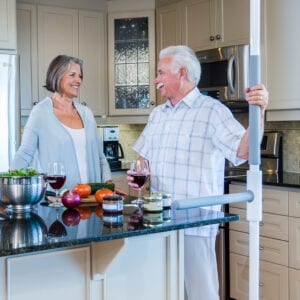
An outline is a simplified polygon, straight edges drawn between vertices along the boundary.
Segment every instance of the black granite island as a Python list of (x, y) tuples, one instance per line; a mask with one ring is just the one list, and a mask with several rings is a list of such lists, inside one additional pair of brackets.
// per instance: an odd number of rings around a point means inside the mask
[(78, 210), (62, 208), (57, 209), (50, 207), (42, 201), (31, 213), (10, 215), (5, 213), (0, 216), (0, 271), (3, 279), (0, 284), (0, 299), (44, 299), (79, 299), (140, 299), (144, 300), (151, 299), (183, 299), (183, 233), (185, 228), (238, 220), (240, 216), (234, 215), (227, 215), (222, 212), (213, 212), (202, 209), (176, 210), (171, 209), (158, 213), (144, 213), (135, 206), (130, 204), (124, 206), (123, 214), (115, 215), (103, 214), (101, 207), (93, 203), (80, 206)]

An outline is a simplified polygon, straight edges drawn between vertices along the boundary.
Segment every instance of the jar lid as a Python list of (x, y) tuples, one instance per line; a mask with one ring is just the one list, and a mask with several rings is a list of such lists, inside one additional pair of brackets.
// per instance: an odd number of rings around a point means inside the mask
[(152, 194), (149, 196), (143, 196), (144, 200), (148, 201), (149, 202), (157, 202), (162, 200), (162, 195), (158, 194)]
[(123, 197), (119, 195), (107, 195), (103, 197), (103, 200), (114, 201), (119, 201), (123, 200)]

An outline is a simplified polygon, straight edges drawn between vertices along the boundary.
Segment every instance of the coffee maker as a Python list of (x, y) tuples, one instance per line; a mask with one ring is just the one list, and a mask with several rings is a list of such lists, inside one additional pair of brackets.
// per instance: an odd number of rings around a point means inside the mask
[(103, 142), (103, 151), (107, 159), (111, 169), (112, 170), (120, 169), (121, 167), (121, 163), (120, 159), (124, 158), (124, 152), (122, 147), (120, 143), (119, 142), (119, 127), (117, 126), (103, 126), (101, 127), (100, 128), (101, 138)]

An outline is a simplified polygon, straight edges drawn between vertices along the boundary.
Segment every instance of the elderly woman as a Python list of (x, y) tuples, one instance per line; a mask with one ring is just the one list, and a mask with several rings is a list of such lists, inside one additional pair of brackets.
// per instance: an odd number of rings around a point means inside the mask
[(111, 172), (107, 161), (103, 153), (94, 117), (92, 111), (87, 107), (74, 100), (78, 96), (80, 87), (83, 79), (83, 61), (77, 58), (64, 55), (59, 55), (52, 60), (47, 71), (45, 88), (53, 93), (51, 97), (47, 97), (38, 103), (32, 110), (25, 127), (20, 148), (18, 150), (11, 165), (11, 169), (27, 168), (33, 162), (36, 169), (41, 172), (47, 172), (47, 166), (50, 161), (59, 161), (64, 164), (67, 178), (64, 188), (72, 189), (77, 183), (100, 182), (106, 182), (111, 181)]

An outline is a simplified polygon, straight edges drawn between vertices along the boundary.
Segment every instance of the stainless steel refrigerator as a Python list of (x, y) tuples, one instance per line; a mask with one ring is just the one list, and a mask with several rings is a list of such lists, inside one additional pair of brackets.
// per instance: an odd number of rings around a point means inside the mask
[(18, 56), (11, 54), (0, 54), (0, 172), (7, 172), (9, 168), (14, 155), (19, 145), (20, 139), (20, 111), (19, 88), (19, 71)]

